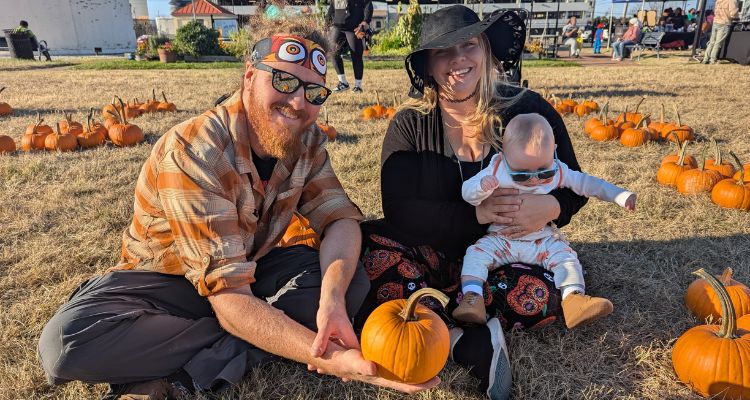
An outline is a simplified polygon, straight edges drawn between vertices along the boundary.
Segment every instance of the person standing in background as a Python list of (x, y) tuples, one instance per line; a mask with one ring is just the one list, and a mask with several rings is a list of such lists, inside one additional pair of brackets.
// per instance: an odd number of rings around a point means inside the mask
[(711, 34), (704, 58), (702, 64), (717, 64), (717, 60), (718, 54), (728, 36), (732, 20), (739, 18), (739, 8), (736, 0), (717, 0), (715, 4), (713, 21)]
[(593, 50), (594, 54), (600, 54), (601, 52), (601, 48), (603, 32), (604, 24), (600, 23), (596, 26), (596, 30), (594, 36)]
[(364, 68), (363, 59), (364, 44), (362, 39), (370, 24), (373, 12), (373, 6), (371, 0), (331, 0), (326, 18), (327, 23), (331, 26), (330, 31), (330, 40), (334, 45), (334, 66), (340, 83), (332, 91), (341, 92), (349, 89), (349, 84), (346, 78), (343, 61), (341, 55), (346, 45), (351, 51), (355, 82), (352, 91), (356, 93), (362, 93), (362, 80)]

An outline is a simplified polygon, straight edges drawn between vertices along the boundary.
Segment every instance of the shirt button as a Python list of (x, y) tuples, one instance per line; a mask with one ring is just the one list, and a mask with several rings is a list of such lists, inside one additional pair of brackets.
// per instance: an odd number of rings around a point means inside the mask
[(203, 264), (207, 267), (210, 263), (210, 257), (206, 256), (204, 256), (202, 260)]

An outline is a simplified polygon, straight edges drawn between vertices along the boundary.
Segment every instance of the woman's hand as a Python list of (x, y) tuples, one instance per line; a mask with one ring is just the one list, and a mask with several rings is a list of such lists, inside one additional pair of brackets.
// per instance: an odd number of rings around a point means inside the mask
[(500, 188), (495, 190), (491, 196), (483, 201), (480, 205), (475, 207), (477, 221), (482, 225), (491, 223), (502, 224), (511, 224), (512, 220), (504, 214), (518, 211), (521, 201), (518, 195), (518, 190), (505, 188)]
[(501, 216), (511, 220), (505, 224), (509, 226), (503, 229), (502, 233), (511, 238), (518, 238), (541, 229), (548, 223), (558, 217), (560, 213), (560, 207), (556, 198), (551, 195), (529, 194), (512, 196), (505, 196), (512, 198), (520, 202), (520, 206), (517, 211), (505, 212)]

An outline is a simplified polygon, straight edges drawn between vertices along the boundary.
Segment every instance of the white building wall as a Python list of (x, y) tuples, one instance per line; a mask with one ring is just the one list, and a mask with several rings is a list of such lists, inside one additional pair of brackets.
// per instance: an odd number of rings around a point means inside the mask
[(135, 50), (135, 35), (129, 0), (0, 0), (0, 28), (9, 29), (17, 27), (20, 20), (29, 21), (29, 27), (35, 34), (39, 40), (46, 40), (53, 55), (94, 54), (94, 48), (101, 48), (103, 53), (120, 53)]
[(148, 0), (129, 0), (132, 8), (132, 18), (138, 18), (149, 19)]

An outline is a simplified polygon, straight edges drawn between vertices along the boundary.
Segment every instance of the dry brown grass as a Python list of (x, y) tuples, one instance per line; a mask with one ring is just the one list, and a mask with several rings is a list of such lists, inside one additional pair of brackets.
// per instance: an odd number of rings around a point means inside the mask
[[(706, 267), (715, 272), (732, 265), (739, 280), (750, 282), (750, 213), (720, 210), (706, 196), (682, 197), (655, 184), (656, 165), (669, 148), (663, 144), (649, 144), (633, 151), (612, 143), (593, 143), (580, 134), (582, 122), (568, 117), (567, 122), (581, 164), (586, 171), (637, 191), (640, 203), (636, 213), (627, 213), (612, 204), (592, 200), (564, 230), (586, 267), (590, 292), (612, 298), (617, 310), (608, 320), (583, 329), (568, 332), (559, 324), (534, 332), (508, 333), (514, 376), (515, 399), (659, 399), (696, 398), (686, 387), (677, 382), (671, 368), (670, 355), (673, 340), (695, 323), (681, 301), (694, 269)], [(181, 111), (175, 114), (142, 117), (134, 121), (146, 131), (148, 143), (130, 149), (104, 148), (67, 154), (20, 154), (0, 157), (0, 324), (0, 399), (25, 398), (94, 398), (104, 392), (104, 386), (74, 383), (59, 387), (48, 387), (36, 358), (36, 343), (44, 324), (80, 282), (114, 264), (119, 254), (120, 231), (128, 225), (132, 207), (132, 194), (137, 175), (153, 143), (167, 128), (210, 107), (214, 99), (233, 88), (238, 81), (238, 70), (135, 71), (75, 71), (62, 67), (49, 69), (0, 68), (0, 83), (9, 87), (2, 97), (20, 111), (15, 117), (0, 119), (0, 134), (19, 135), (38, 110), (52, 119), (51, 108), (82, 114), (90, 107), (100, 108), (115, 93), (130, 97), (145, 97), (152, 86), (165, 90)], [(620, 109), (645, 94), (645, 108), (656, 113), (658, 101), (678, 102), (685, 121), (703, 135), (712, 136), (750, 162), (750, 143), (747, 135), (750, 76), (747, 68), (735, 65), (697, 66), (676, 58), (659, 62), (648, 60), (636, 68), (535, 68), (524, 71), (533, 88), (545, 87), (562, 94), (572, 91), (579, 97), (609, 98), (613, 109)], [(335, 95), (328, 104), (331, 122), (340, 131), (340, 139), (329, 146), (336, 170), (350, 195), (370, 218), (381, 215), (378, 178), (379, 152), (387, 121), (363, 122), (357, 117), (363, 104), (374, 102), (374, 87), (389, 98), (392, 91), (404, 93), (408, 82), (403, 71), (366, 71), (364, 96)], [(264, 371), (254, 371), (246, 383), (225, 398), (365, 398), (394, 399), (401, 395), (359, 384), (343, 384), (307, 373), (304, 367), (281, 362)], [(477, 383), (463, 369), (450, 365), (439, 388), (417, 396), (423, 399), (482, 398), (472, 389)]]

